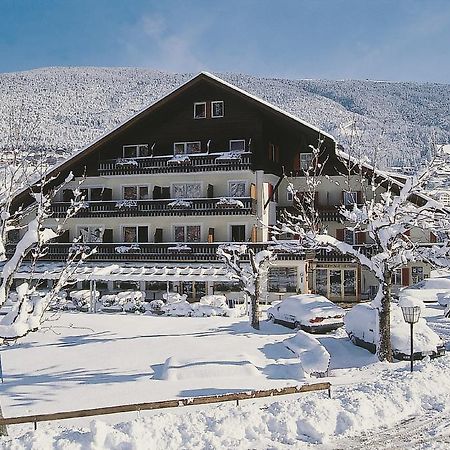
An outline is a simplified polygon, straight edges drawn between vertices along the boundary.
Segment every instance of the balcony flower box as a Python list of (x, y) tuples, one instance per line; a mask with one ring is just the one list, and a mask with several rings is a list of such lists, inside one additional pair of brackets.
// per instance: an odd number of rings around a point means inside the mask
[(215, 161), (219, 163), (236, 162), (240, 161), (241, 159), (241, 152), (233, 151), (228, 151), (230, 152), (225, 152), (218, 156)]
[(115, 207), (118, 209), (124, 209), (137, 208), (138, 204), (136, 200), (132, 200), (126, 199), (125, 200), (121, 200), (117, 202), (116, 201)]
[(133, 244), (129, 246), (125, 245), (115, 247), (115, 252), (120, 254), (131, 253), (139, 253), (141, 250), (140, 246), (137, 244)]
[(223, 197), (219, 199), (219, 201), (215, 205), (219, 208), (244, 208), (244, 204), (240, 200), (233, 198), (229, 198)]
[(125, 158), (121, 159), (118, 159), (115, 164), (120, 167), (127, 166), (131, 166), (129, 167), (136, 166), (134, 167), (138, 166), (138, 162), (134, 159)]
[(171, 166), (186, 165), (190, 165), (191, 163), (191, 161), (188, 155), (175, 155), (175, 156), (167, 161), (167, 165)]
[(181, 244), (171, 247), (169, 247), (167, 248), (168, 252), (191, 252), (192, 250), (192, 248), (185, 244)]
[(189, 209), (193, 206), (191, 202), (179, 199), (177, 200), (176, 200), (167, 204), (167, 207), (175, 209)]

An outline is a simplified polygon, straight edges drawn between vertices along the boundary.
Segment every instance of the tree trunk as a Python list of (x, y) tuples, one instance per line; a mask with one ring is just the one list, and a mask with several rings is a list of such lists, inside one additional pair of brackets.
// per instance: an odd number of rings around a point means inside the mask
[(390, 310), (391, 296), (392, 278), (392, 274), (389, 270), (384, 273), (383, 293), (383, 297), (381, 300), (381, 307), (379, 310), (379, 341), (377, 353), (380, 361), (386, 361), (391, 362), (393, 361), (391, 344), (390, 327)]
[[(7, 426), (2, 424), (1, 426), (0, 424), (0, 436), (8, 436), (7, 427)], [(0, 404), (0, 418), (3, 418), (2, 410)]]
[(250, 295), (251, 307), (250, 321), (252, 328), (258, 330), (260, 329), (259, 318), (259, 303), (257, 295), (252, 295), (251, 297)]

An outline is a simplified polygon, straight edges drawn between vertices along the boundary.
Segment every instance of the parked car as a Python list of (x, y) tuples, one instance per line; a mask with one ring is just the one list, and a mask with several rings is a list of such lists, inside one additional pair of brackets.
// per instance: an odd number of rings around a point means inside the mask
[[(354, 306), (346, 315), (344, 320), (346, 332), (353, 343), (368, 350), (372, 353), (376, 353), (377, 319), (377, 310), (369, 304), (363, 303)], [(414, 359), (421, 359), (426, 356), (435, 357), (445, 354), (445, 347), (442, 340), (427, 324), (425, 319), (421, 318), (414, 326)], [(401, 308), (395, 304), (391, 304), (391, 343), (394, 358), (400, 360), (410, 360), (410, 326), (404, 320)]]
[(319, 333), (332, 331), (344, 325), (343, 318), (345, 314), (344, 309), (338, 306), (323, 296), (315, 294), (300, 294), (287, 297), (267, 310), (267, 318), (275, 323), (279, 323), (289, 327), (297, 328), (312, 333)]
[(447, 306), (450, 298), (450, 278), (448, 275), (443, 277), (427, 278), (413, 285), (403, 288), (400, 292), (400, 296), (413, 296), (422, 299), (423, 302), (428, 303), (437, 301), (442, 306)]

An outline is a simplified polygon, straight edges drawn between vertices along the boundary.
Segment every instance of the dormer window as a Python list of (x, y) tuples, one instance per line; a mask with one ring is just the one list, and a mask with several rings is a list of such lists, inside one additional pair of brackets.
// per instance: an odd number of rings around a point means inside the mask
[(149, 154), (148, 144), (140, 144), (138, 145), (124, 145), (123, 148), (123, 157), (126, 158), (146, 157), (150, 155)]
[(214, 118), (220, 118), (224, 116), (224, 102), (222, 101), (212, 101), (211, 104), (211, 117)]
[(231, 151), (240, 152), (244, 152), (245, 150), (245, 140), (241, 139), (242, 140), (230, 140), (229, 143), (229, 150)]
[(199, 119), (206, 118), (206, 102), (196, 102), (198, 103), (194, 103), (194, 117), (195, 119)]

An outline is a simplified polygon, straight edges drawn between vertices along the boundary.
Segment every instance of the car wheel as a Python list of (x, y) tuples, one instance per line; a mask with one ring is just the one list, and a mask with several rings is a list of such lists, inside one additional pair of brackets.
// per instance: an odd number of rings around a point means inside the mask
[(296, 321), (294, 323), (294, 328), (296, 329), (300, 329), (301, 325), (300, 322)]

